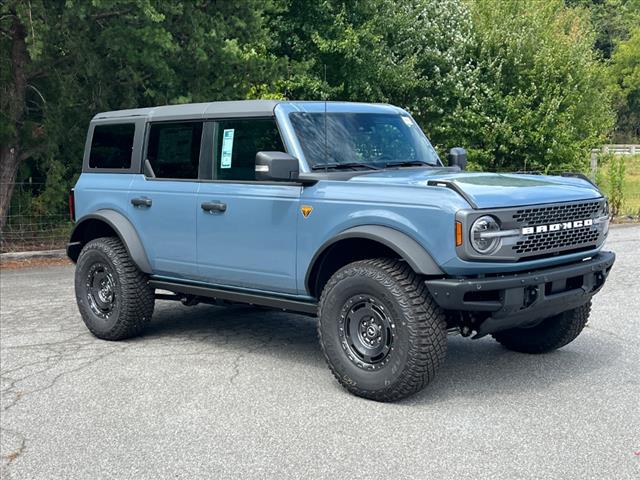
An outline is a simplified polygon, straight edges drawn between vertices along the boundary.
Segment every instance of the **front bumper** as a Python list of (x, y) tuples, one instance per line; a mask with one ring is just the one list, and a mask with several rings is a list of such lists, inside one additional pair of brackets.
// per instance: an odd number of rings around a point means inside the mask
[(431, 294), (440, 307), (446, 310), (476, 312), (486, 312), (487, 318), (479, 325), (477, 336), (534, 323), (543, 319), (585, 304), (602, 287), (615, 260), (615, 254), (611, 252), (601, 252), (592, 258), (571, 264), (527, 272), (478, 278), (451, 278), (427, 280), (426, 285)]

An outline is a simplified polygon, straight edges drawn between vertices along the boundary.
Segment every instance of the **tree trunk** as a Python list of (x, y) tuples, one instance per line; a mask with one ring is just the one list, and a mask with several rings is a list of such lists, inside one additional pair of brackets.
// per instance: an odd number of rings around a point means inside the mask
[(20, 161), (20, 131), (22, 126), (25, 109), (25, 94), (27, 86), (26, 68), (29, 60), (26, 44), (27, 30), (13, 9), (12, 14), (12, 23), (10, 28), (11, 42), (10, 60), (11, 70), (11, 82), (8, 86), (6, 98), (1, 103), (2, 110), (8, 113), (9, 121), (14, 133), (6, 144), (0, 146), (0, 231), (4, 229), (14, 188), (14, 184)]
[(3, 231), (5, 226), (12, 196), (14, 189), (18, 165), (18, 154), (16, 146), (2, 145), (0, 148), (0, 231)]

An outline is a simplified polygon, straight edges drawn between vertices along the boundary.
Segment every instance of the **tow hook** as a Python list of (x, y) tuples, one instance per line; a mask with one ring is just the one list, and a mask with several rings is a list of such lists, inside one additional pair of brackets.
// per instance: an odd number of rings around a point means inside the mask
[(539, 286), (529, 286), (525, 288), (523, 305), (525, 308), (530, 306), (538, 299), (539, 293)]
[(480, 321), (473, 312), (461, 312), (452, 312), (449, 314), (453, 316), (448, 320), (449, 327), (447, 330), (448, 335), (453, 336), (458, 334), (464, 337), (469, 337), (477, 333), (477, 326)]
[(200, 297), (193, 295), (185, 295), (180, 298), (181, 303), (186, 306), (194, 306), (200, 303)]
[(460, 332), (463, 337), (468, 337), (477, 333), (476, 330), (467, 325), (464, 325), (460, 327)]
[(602, 271), (595, 273), (595, 284), (594, 289), (598, 289), (599, 288), (604, 284), (606, 276)]

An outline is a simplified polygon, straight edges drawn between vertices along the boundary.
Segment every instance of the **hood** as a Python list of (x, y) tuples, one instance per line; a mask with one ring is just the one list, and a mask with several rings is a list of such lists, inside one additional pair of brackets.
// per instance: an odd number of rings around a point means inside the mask
[(445, 168), (402, 168), (395, 170), (387, 170), (354, 176), (348, 181), (400, 185), (433, 187), (433, 181), (452, 182), (455, 188), (463, 193), (465, 198), (480, 209), (567, 202), (599, 198), (603, 195), (593, 184), (579, 177), (545, 176), (539, 175), (455, 172)]

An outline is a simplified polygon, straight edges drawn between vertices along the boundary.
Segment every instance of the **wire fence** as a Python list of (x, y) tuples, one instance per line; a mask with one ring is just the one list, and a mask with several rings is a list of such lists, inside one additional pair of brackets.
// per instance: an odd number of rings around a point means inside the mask
[[(40, 207), (37, 200), (38, 195), (44, 191), (45, 185), (41, 183), (23, 182), (14, 184), (12, 199), (5, 225), (0, 233), (0, 253), (61, 249), (66, 245), (72, 226), (68, 213), (51, 213)], [(61, 198), (60, 205), (66, 206), (66, 202)], [(5, 188), (9, 186), (1, 184), (0, 188)]]

